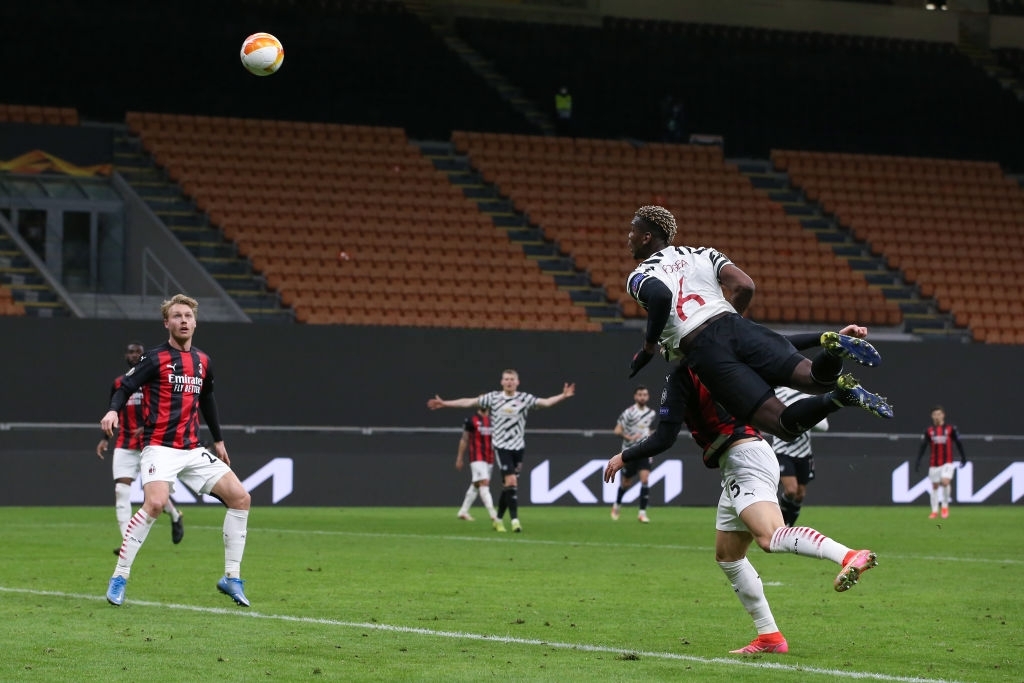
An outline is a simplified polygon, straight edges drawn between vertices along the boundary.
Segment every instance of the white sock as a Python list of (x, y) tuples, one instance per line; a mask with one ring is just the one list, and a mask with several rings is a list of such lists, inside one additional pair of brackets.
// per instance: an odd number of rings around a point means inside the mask
[(240, 578), (240, 565), (244, 552), (246, 542), (248, 510), (227, 509), (223, 526), (223, 531), (225, 554), (225, 575), (230, 578)]
[(133, 563), (137, 554), (154, 523), (155, 519), (149, 517), (145, 510), (141, 508), (128, 522), (127, 529), (122, 544), (114, 575), (128, 578)]
[(468, 514), (471, 506), (477, 497), (477, 487), (471, 483), (465, 494), (463, 503), (459, 510), (459, 514), (462, 515)]
[(124, 537), (129, 521), (132, 517), (130, 496), (131, 494), (131, 485), (122, 483), (115, 483), (115, 513), (122, 538)]
[(762, 582), (757, 572), (745, 556), (740, 560), (733, 562), (717, 562), (729, 580), (735, 593), (744, 607), (753, 619), (758, 634), (774, 633), (779, 630), (765, 596)]
[(180, 518), (181, 514), (174, 505), (172, 501), (168, 497), (168, 502), (164, 505), (163, 511), (171, 516), (172, 521), (177, 522)]
[(810, 527), (781, 527), (774, 532), (770, 542), (770, 552), (788, 552), (819, 559), (828, 559), (842, 566), (843, 560), (850, 549)]
[(939, 500), (939, 493), (937, 488), (933, 487), (930, 491), (930, 498), (931, 510), (934, 514), (938, 512)]
[(478, 488), (479, 498), (484, 505), (491, 519), (497, 519), (497, 513), (493, 503), (493, 498), (489, 487), (483, 486)]
[(950, 485), (941, 486), (942, 492), (942, 507), (948, 507), (951, 500), (951, 483)]

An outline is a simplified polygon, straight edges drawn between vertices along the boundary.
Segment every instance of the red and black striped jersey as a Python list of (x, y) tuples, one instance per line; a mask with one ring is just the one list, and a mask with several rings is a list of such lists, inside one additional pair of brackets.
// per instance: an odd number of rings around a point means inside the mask
[(119, 411), (131, 394), (144, 387), (145, 422), (141, 446), (156, 445), (180, 449), (192, 449), (200, 446), (199, 417), (201, 411), (214, 441), (220, 441), (220, 429), (213, 394), (214, 387), (212, 364), (209, 356), (194, 346), (187, 352), (176, 349), (166, 342), (147, 352), (136, 366), (129, 370), (121, 379), (121, 386), (112, 398), (110, 409)]
[(483, 461), (489, 464), (494, 464), (494, 453), (492, 441), (492, 430), (490, 417), (486, 415), (475, 414), (465, 420), (464, 431), (469, 435), (468, 448), (470, 462)]
[(952, 464), (954, 460), (953, 446), (956, 442), (962, 453), (962, 447), (959, 443), (959, 435), (956, 427), (945, 423), (938, 426), (929, 426), (924, 433), (922, 445), (922, 449), (927, 446), (930, 448), (929, 467), (940, 467), (946, 464)]
[[(144, 426), (145, 422), (144, 390), (140, 389), (129, 396), (125, 405), (118, 414), (119, 432), (114, 447), (133, 450), (141, 450), (141, 433), (138, 433), (140, 427)], [(111, 397), (122, 385), (123, 375), (114, 380), (111, 390)]]
[(759, 430), (738, 420), (730, 414), (715, 401), (706, 387), (702, 384), (694, 371), (687, 368), (682, 374), (681, 387), (685, 394), (685, 405), (684, 420), (694, 439), (703, 451), (703, 461), (708, 468), (717, 468), (719, 459), (731, 443), (743, 438), (755, 437), (763, 438)]

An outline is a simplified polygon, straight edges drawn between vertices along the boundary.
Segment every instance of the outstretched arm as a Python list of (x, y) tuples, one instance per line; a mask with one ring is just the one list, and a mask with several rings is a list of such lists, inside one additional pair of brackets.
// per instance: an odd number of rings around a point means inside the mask
[(428, 400), (426, 405), (432, 410), (443, 408), (479, 408), (478, 397), (472, 397), (444, 400), (439, 395), (435, 395), (435, 397)]
[(575, 389), (575, 383), (565, 383), (563, 386), (563, 391), (559, 394), (554, 395), (546, 398), (542, 398), (537, 400), (536, 406), (544, 408), (552, 406), (574, 395)]

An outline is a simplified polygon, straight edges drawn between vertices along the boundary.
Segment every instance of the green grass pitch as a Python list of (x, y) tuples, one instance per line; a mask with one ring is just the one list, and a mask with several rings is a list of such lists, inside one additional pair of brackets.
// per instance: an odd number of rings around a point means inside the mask
[(872, 508), (827, 507), (809, 504), (800, 521), (852, 547), (870, 547), (880, 562), (847, 594), (831, 590), (838, 567), (828, 561), (751, 551), (777, 620), (790, 645), (789, 655), (729, 656), (755, 636), (751, 622), (713, 559), (713, 508), (654, 507), (649, 525), (638, 524), (631, 506), (613, 523), (605, 507), (522, 507), (523, 534), (495, 534), (478, 505), (475, 523), (456, 520), (454, 508), (255, 508), (251, 515), (243, 573), (252, 608), (239, 608), (214, 588), (223, 568), (220, 506), (185, 507), (186, 535), (181, 545), (171, 545), (168, 518), (159, 519), (136, 562), (123, 607), (109, 606), (103, 598), (119, 541), (112, 508), (3, 508), (0, 514), (0, 681), (207, 681), (747, 681), (1024, 681), (1024, 510), (1016, 506), (954, 506), (948, 520), (927, 520), (927, 506)]

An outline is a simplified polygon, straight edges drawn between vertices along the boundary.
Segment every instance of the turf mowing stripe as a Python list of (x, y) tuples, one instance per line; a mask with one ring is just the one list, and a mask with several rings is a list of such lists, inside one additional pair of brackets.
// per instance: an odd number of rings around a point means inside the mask
[[(533, 639), (437, 630), (372, 623), (348, 622), (331, 619), (268, 614), (237, 608), (216, 608), (128, 599), (127, 604), (144, 607), (150, 607), (305, 624), (331, 626), (463, 640), (544, 647), (636, 657), (689, 662), (708, 665), (721, 665), (827, 676), (836, 679), (888, 681), (902, 683), (960, 683), (947, 679), (936, 679), (851, 671), (747, 660), (742, 657), (730, 658), (708, 658), (665, 652), (653, 652), (584, 644), (564, 643)], [(0, 586), (0, 592), (95, 601), (105, 601), (101, 596)]]

